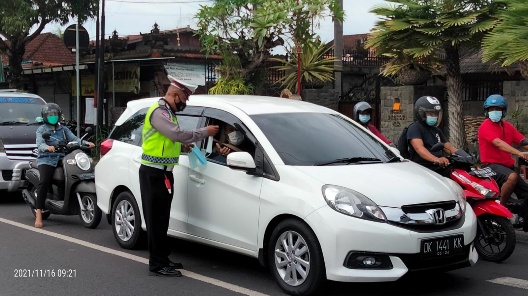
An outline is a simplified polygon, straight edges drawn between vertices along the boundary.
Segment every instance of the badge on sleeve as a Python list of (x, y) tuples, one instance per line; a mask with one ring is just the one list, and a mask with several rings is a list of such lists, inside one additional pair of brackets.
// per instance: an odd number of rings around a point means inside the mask
[(168, 111), (164, 111), (163, 110), (162, 115), (169, 120), (171, 120), (171, 117)]

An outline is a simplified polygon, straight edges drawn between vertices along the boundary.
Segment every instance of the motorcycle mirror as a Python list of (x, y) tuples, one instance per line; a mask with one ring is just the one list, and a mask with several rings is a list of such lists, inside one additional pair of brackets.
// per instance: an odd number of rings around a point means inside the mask
[(45, 140), (49, 140), (51, 136), (49, 132), (44, 132), (42, 135), (42, 136)]
[(85, 130), (85, 133), (88, 135), (92, 133), (92, 128), (91, 127), (87, 127)]
[(431, 151), (435, 152), (437, 151), (441, 151), (444, 147), (444, 143), (440, 142), (432, 146)]

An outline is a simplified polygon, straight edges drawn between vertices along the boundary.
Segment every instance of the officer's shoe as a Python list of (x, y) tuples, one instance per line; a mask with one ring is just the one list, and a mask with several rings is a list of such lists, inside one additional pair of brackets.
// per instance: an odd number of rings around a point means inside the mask
[(175, 269), (183, 269), (183, 267), (182, 263), (170, 261), (169, 266), (170, 267), (171, 267)]
[(177, 277), (181, 277), (182, 275), (182, 273), (174, 268), (169, 266), (167, 266), (155, 271), (150, 271), (149, 275), (158, 276)]

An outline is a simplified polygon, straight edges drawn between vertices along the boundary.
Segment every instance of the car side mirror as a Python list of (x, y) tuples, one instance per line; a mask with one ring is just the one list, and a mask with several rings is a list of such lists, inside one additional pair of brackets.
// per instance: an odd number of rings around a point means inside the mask
[(228, 155), (226, 161), (227, 165), (232, 168), (237, 169), (255, 169), (256, 165), (254, 160), (252, 156), (247, 152), (233, 152), (229, 154)]

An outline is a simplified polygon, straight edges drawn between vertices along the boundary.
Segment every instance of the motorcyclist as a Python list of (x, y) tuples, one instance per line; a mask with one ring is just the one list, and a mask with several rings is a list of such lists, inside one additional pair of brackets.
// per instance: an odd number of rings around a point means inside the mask
[[(514, 191), (519, 199), (524, 199), (524, 209), (528, 208), (528, 185), (514, 170), (515, 161), (513, 156), (517, 156), (521, 159), (528, 160), (528, 153), (519, 151), (511, 145), (514, 145), (528, 150), (528, 140), (510, 123), (503, 119), (507, 113), (508, 105), (506, 99), (501, 95), (495, 94), (489, 96), (484, 103), (484, 111), (486, 118), (479, 128), (478, 133), (478, 138), (480, 153), (480, 159), (483, 166), (491, 168), (496, 174), (494, 178), (501, 187), (501, 192), (500, 201), (505, 207)], [(525, 216), (524, 231), (528, 230), (528, 220)]]
[(370, 104), (364, 101), (356, 103), (353, 110), (353, 119), (369, 130), (384, 142), (389, 145), (394, 146), (392, 142), (385, 137), (374, 125), (370, 123), (372, 119), (372, 115), (373, 109)]
[[(442, 114), (442, 108), (438, 99), (431, 96), (422, 96), (415, 102), (414, 113), (415, 121), (408, 127), (407, 136), (409, 143), (410, 160), (422, 165), (445, 176), (447, 172), (445, 169), (449, 164), (449, 160), (445, 157), (443, 153), (453, 154), (458, 150), (452, 144), (448, 142), (444, 134), (437, 126), (441, 122)], [(440, 142), (444, 143), (444, 149), (439, 151), (431, 151), (431, 147)]]
[[(40, 181), (36, 199), (36, 211), (35, 227), (40, 228), (43, 226), (42, 219), (42, 211), (45, 207), (45, 201), (51, 182), (54, 170), (58, 166), (59, 162), (65, 155), (64, 153), (55, 151), (55, 147), (61, 142), (70, 142), (74, 141), (79, 142), (83, 145), (88, 145), (91, 149), (95, 146), (92, 142), (82, 141), (71, 132), (67, 127), (60, 124), (59, 119), (63, 116), (60, 107), (54, 103), (48, 103), (41, 109), (41, 114), (44, 124), (39, 127), (36, 132), (36, 142), (38, 151), (38, 155), (36, 161), (38, 166), (40, 177)], [(50, 139), (44, 139), (43, 134), (47, 131), (50, 135)]]

